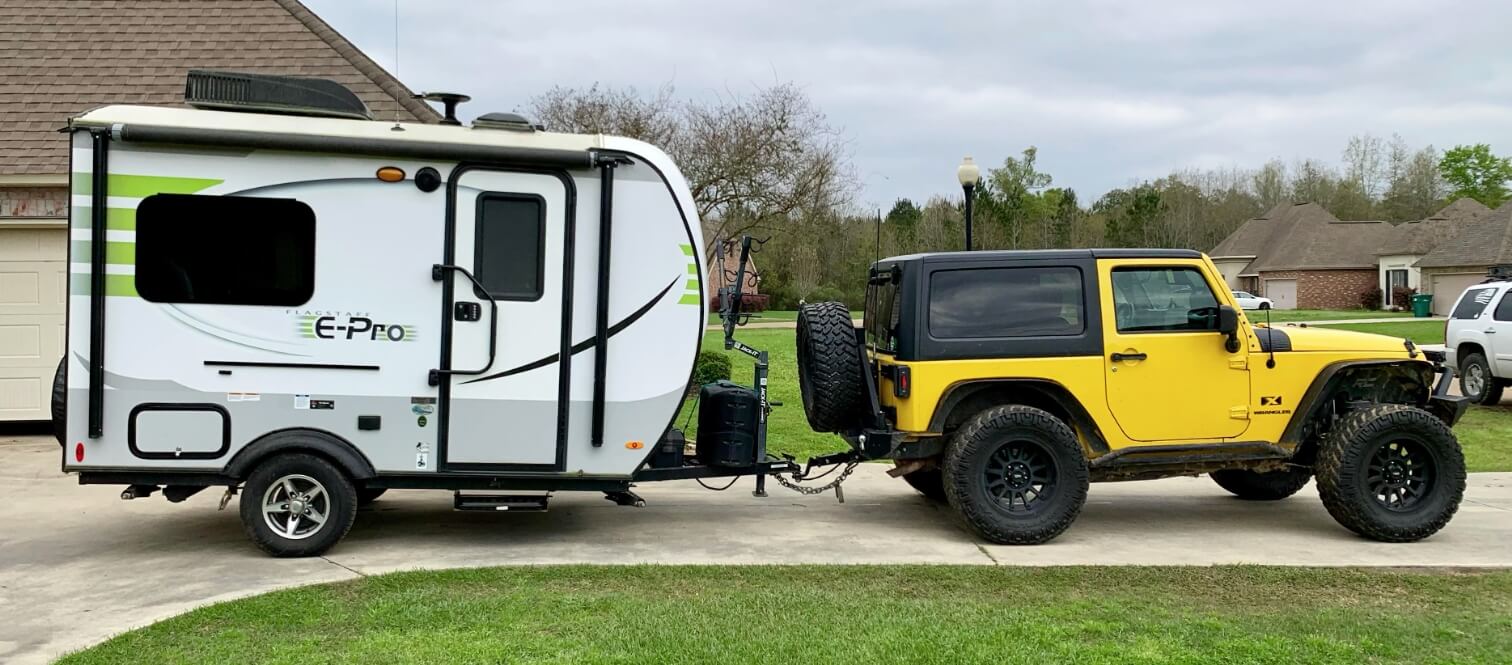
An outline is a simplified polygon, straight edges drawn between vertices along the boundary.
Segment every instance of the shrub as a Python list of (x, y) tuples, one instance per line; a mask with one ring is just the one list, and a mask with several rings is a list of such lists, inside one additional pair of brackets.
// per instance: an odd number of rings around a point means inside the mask
[(1383, 291), (1378, 287), (1374, 287), (1361, 292), (1359, 301), (1361, 306), (1367, 310), (1377, 310), (1382, 308), (1383, 304)]
[(1418, 291), (1414, 288), (1402, 286), (1392, 288), (1392, 305), (1397, 308), (1404, 309), (1410, 309), (1412, 298)]
[(732, 368), (730, 358), (722, 353), (710, 351), (702, 351), (697, 356), (691, 389), (695, 390), (706, 384), (730, 379)]
[(837, 301), (844, 301), (845, 297), (843, 292), (838, 288), (827, 285), (823, 285), (812, 290), (804, 300), (810, 303), (815, 303)]

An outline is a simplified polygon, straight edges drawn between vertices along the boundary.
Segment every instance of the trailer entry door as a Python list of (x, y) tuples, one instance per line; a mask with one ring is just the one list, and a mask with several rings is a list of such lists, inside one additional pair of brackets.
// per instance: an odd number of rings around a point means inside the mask
[[(442, 470), (561, 471), (565, 460), (564, 404), (572, 345), (564, 336), (564, 296), (571, 291), (571, 268), (566, 247), (571, 234), (568, 186), (558, 175), (464, 168), (451, 187), (452, 234), (448, 264), (469, 270), (474, 280), (454, 269), (442, 276), (450, 283), (442, 328), (451, 330), (443, 349), (452, 373), (444, 377), (442, 394), (444, 419)], [(493, 355), (491, 363), (489, 331), (494, 330)]]

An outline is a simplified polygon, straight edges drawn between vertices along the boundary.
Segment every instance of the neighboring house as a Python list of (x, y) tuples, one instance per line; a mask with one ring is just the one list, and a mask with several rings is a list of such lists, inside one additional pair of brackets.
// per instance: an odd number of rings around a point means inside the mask
[(1244, 224), (1209, 253), (1231, 287), (1271, 298), (1277, 308), (1359, 308), (1366, 293), (1379, 289), (1388, 302), (1394, 287), (1402, 286), (1437, 295), (1433, 307), (1435, 314), (1445, 314), (1463, 288), (1484, 278), (1491, 264), (1512, 263), (1512, 248), (1502, 241), (1512, 227), (1512, 204), (1493, 211), (1473, 200), (1460, 198), (1425, 220), (1394, 225), (1377, 221), (1341, 221), (1317, 204), (1283, 204)]
[(1315, 203), (1291, 204), (1277, 205), (1264, 215), (1247, 221), (1209, 253), (1231, 287), (1270, 298), (1278, 309), (1333, 309), (1359, 307), (1364, 293), (1375, 288), (1379, 277), (1376, 250), (1395, 229), (1389, 223), (1377, 221), (1342, 222)]
[(195, 68), (303, 75), (334, 80), (354, 91), (380, 119), (433, 122), (440, 117), (409, 90), (295, 0), (201, 0), (194, 2), (112, 2), (77, 0), (0, 0), (0, 87), (0, 421), (48, 419), (48, 395), (61, 351), (65, 318), (69, 155), (66, 135), (57, 132), (72, 115), (106, 104), (181, 105), (187, 70)]

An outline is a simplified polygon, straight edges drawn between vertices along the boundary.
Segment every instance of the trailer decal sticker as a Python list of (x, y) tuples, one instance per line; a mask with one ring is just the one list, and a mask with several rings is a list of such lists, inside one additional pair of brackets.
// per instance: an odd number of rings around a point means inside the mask
[(685, 292), (679, 299), (678, 303), (682, 305), (701, 305), (702, 301), (700, 289), (700, 276), (693, 247), (689, 244), (678, 245), (687, 259), (687, 280), (685, 284)]
[[(677, 283), (679, 277), (671, 282), (655, 296), (640, 308), (609, 328), (608, 334), (611, 338), (631, 325), (642, 317), (667, 295)], [(558, 362), (560, 354), (554, 353), (540, 359), (504, 371), (462, 382), (468, 384), (502, 378), (545, 367)], [(595, 346), (595, 339), (591, 337), (574, 345), (571, 349), (571, 354), (575, 355)]]
[(312, 399), (308, 401), (310, 410), (332, 410), (335, 408), (334, 404), (334, 400), (320, 400)]
[(293, 402), (293, 408), (297, 410), (304, 410), (309, 409), (310, 401), (309, 395), (305, 394), (295, 394)]
[(428, 464), (428, 457), (430, 450), (429, 445), (423, 442), (419, 442), (416, 446), (416, 469), (422, 470), (427, 468)]
[(307, 339), (334, 339), (399, 342), (404, 341), (415, 341), (418, 329), (414, 326), (388, 323), (378, 323), (367, 316), (350, 314), (301, 314), (296, 317), (297, 331), (300, 336)]
[[(193, 194), (222, 183), (221, 179), (211, 179), (112, 173), (108, 175), (107, 188), (110, 197), (141, 198), (161, 193), (170, 194)], [(74, 172), (72, 192), (75, 195), (92, 195), (92, 174), (85, 172)]]
[(227, 402), (239, 402), (260, 401), (261, 397), (260, 393), (240, 392), (229, 392), (226, 394)]
[(309, 354), (299, 353), (292, 342), (260, 338), (252, 335), (230, 331), (201, 320), (186, 312), (176, 305), (165, 305), (162, 310), (180, 323), (202, 333), (223, 341), (240, 346), (292, 356), (309, 357)]

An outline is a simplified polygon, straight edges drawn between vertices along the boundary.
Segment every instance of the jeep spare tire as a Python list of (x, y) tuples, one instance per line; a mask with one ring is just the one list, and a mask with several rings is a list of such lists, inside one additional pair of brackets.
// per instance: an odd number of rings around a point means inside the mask
[(819, 432), (841, 432), (854, 428), (862, 421), (866, 407), (862, 352), (848, 308), (838, 301), (801, 305), (797, 316), (796, 335), (799, 386), (806, 417), (812, 429)]

